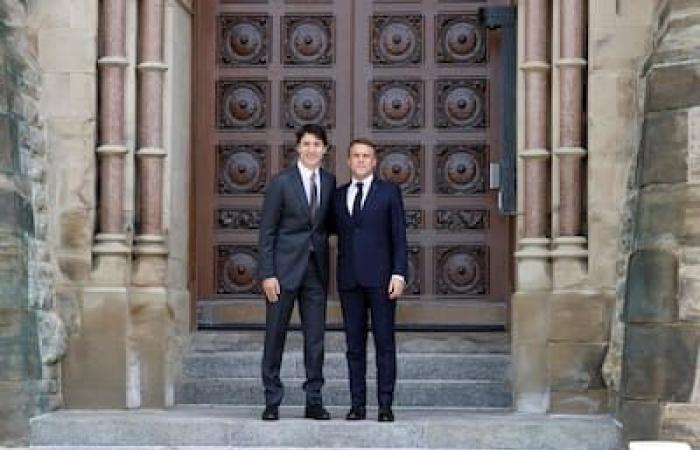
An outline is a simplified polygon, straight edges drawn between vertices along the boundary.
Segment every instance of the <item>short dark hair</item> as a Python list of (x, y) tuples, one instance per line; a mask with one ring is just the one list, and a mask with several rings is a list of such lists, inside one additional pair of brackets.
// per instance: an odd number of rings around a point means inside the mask
[(352, 140), (348, 146), (348, 156), (350, 155), (350, 151), (352, 147), (356, 144), (359, 144), (364, 145), (370, 147), (374, 152), (376, 156), (376, 144), (372, 141), (370, 139), (363, 137), (359, 137), (361, 138), (356, 138)]
[(325, 129), (321, 126), (317, 124), (305, 124), (296, 131), (296, 143), (299, 144), (302, 138), (306, 134), (310, 134), (314, 136), (322, 141), (324, 146), (328, 145), (327, 135)]

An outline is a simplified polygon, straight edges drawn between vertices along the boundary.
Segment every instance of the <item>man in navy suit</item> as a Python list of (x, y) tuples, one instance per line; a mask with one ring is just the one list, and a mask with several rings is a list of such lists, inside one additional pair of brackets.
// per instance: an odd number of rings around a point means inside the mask
[(351, 142), (348, 152), (348, 162), (353, 180), (335, 191), (335, 216), (338, 244), (337, 284), (341, 302), (346, 339), (351, 397), (351, 408), (346, 417), (347, 421), (366, 419), (366, 350), (368, 326), (368, 312), (370, 316), (376, 352), (378, 412), (378, 421), (393, 422), (392, 404), (396, 377), (396, 355), (394, 331), (396, 300), (403, 292), (407, 270), (407, 245), (403, 203), (399, 187), (374, 177), (377, 161), (375, 145), (367, 139), (356, 139)]
[(303, 386), (306, 393), (305, 418), (327, 420), (331, 417), (322, 404), (321, 389), (324, 383), (322, 368), (324, 357), (324, 338), (329, 270), (328, 234), (333, 219), (334, 175), (322, 169), (321, 164), (328, 145), (325, 130), (317, 125), (305, 125), (296, 133), (298, 161), (272, 178), (266, 189), (259, 235), (259, 272), (266, 298), (266, 327), (262, 367), (262, 375), (266, 406), (262, 416), (262, 420), (278, 420), (284, 389), (280, 377), (280, 369), (287, 331), (295, 300), (298, 304), (304, 340), (304, 359), (307, 378)]

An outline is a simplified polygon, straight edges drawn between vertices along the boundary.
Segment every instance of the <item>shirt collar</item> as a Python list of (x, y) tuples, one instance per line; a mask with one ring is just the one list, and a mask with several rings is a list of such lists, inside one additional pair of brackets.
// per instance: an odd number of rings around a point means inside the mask
[(312, 170), (303, 165), (301, 162), (297, 161), (297, 166), (303, 179), (307, 180), (312, 173), (316, 173), (316, 177), (318, 181), (320, 170), (320, 168), (316, 168), (315, 170)]
[(363, 184), (363, 188), (366, 188), (371, 185), (372, 182), (374, 177), (371, 173), (368, 177), (362, 180), (358, 180), (353, 177), (352, 178), (352, 185), (356, 187), (357, 182), (362, 182)]

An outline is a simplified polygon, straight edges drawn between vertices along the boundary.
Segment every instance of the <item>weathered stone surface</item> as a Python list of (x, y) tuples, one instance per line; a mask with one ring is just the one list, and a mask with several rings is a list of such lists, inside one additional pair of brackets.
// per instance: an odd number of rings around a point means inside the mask
[(686, 181), (688, 169), (687, 165), (688, 145), (688, 115), (686, 111), (673, 111), (647, 114), (645, 118), (640, 155), (639, 184), (643, 186), (656, 183), (673, 183)]
[(536, 412), (545, 412), (549, 405), (548, 354), (546, 343), (526, 343), (514, 345), (513, 363), (514, 379), (513, 394), (519, 411)]
[(653, 68), (647, 82), (647, 93), (646, 112), (652, 112), (687, 108), (700, 104), (700, 90), (696, 89), (700, 81), (700, 63), (693, 64), (679, 64), (667, 66), (657, 66)]
[(60, 280), (69, 283), (74, 282), (83, 282), (88, 279), (92, 266), (92, 259), (90, 253), (80, 254), (72, 254), (60, 253), (57, 258), (58, 265), (60, 270), (60, 275), (64, 279)]
[(615, 299), (608, 296), (573, 293), (552, 294), (550, 306), (550, 341), (586, 342), (601, 342), (606, 341), (609, 335), (610, 308)]
[(550, 412), (560, 414), (600, 414), (608, 412), (610, 408), (608, 397), (608, 391), (603, 388), (598, 390), (590, 390), (582, 392), (552, 391), (550, 398)]
[(46, 365), (54, 364), (62, 358), (67, 349), (67, 336), (63, 322), (57, 313), (49, 311), (40, 311), (38, 314), (38, 333), (42, 363)]
[(662, 185), (650, 187), (640, 190), (638, 210), (636, 216), (636, 227), (635, 236), (638, 246), (642, 248), (666, 245), (678, 245), (684, 234), (684, 223), (687, 188), (681, 185), (677, 186)]
[(63, 247), (76, 249), (89, 248), (92, 241), (92, 231), (93, 227), (91, 214), (85, 210), (74, 210), (61, 213), (59, 225), (60, 229), (60, 243)]
[(607, 344), (599, 343), (549, 343), (549, 377), (551, 389), (557, 391), (581, 392), (591, 389), (600, 389), (604, 387), (601, 372), (604, 357)]
[(657, 250), (641, 250), (632, 254), (628, 268), (627, 290), (625, 308), (625, 321), (629, 323), (640, 322), (668, 322), (677, 318), (678, 310), (677, 298), (678, 284), (678, 259), (676, 255), (665, 251)]
[(512, 296), (512, 313), (513, 321), (512, 326), (514, 337), (520, 342), (527, 342), (531, 341), (544, 342), (549, 334), (549, 327), (547, 313), (550, 300), (550, 293), (540, 292), (518, 292)]
[(671, 403), (664, 406), (662, 411), (661, 418), (660, 439), (680, 441), (690, 443), (693, 449), (700, 447), (700, 405), (696, 404), (677, 404)]
[(623, 381), (622, 387), (625, 398), (674, 401), (688, 401), (693, 388), (697, 355), (700, 342), (700, 326), (688, 324), (646, 325), (628, 324), (626, 328)]
[(661, 409), (659, 402), (651, 400), (643, 401), (630, 400), (626, 399), (621, 404), (618, 414), (619, 419), (623, 425), (623, 430), (625, 441), (634, 440), (656, 440), (659, 434), (659, 430)]

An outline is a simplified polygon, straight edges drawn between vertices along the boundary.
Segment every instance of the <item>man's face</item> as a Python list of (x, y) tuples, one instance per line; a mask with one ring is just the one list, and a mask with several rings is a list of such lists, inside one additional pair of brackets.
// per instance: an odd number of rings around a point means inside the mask
[(350, 148), (348, 160), (348, 164), (352, 174), (355, 179), (362, 180), (372, 174), (377, 164), (377, 161), (374, 149), (368, 145), (357, 143)]
[(326, 148), (323, 143), (323, 141), (314, 135), (306, 132), (301, 138), (296, 147), (299, 156), (299, 160), (307, 169), (314, 170), (321, 166), (323, 156), (326, 152)]

